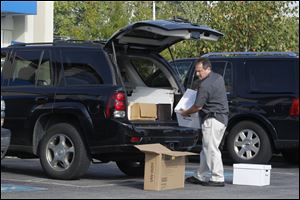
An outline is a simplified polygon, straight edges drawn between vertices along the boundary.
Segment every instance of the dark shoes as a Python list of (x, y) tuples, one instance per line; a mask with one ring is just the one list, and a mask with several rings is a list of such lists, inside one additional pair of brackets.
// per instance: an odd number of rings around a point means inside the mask
[(193, 184), (199, 184), (203, 186), (208, 186), (219, 187), (223, 187), (226, 185), (224, 184), (226, 183), (222, 182), (209, 181), (207, 182), (201, 181), (193, 176), (191, 177), (189, 177), (185, 179), (185, 181)]

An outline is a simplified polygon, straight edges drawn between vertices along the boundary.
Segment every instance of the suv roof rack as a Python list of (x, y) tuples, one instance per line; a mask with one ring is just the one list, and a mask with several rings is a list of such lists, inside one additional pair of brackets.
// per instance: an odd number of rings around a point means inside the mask
[(295, 57), (299, 57), (299, 53), (293, 52), (212, 52), (210, 53), (205, 54), (201, 57), (219, 57), (217, 56), (224, 57), (230, 57), (247, 56), (282, 56)]
[(22, 46), (33, 46), (50, 45), (54, 46), (65, 45), (78, 45), (82, 46), (99, 45), (104, 45), (106, 42), (106, 40), (96, 40), (92, 41), (86, 40), (77, 40), (70, 39), (66, 40), (55, 40), (52, 42), (34, 43), (18, 43), (10, 45), (9, 47)]

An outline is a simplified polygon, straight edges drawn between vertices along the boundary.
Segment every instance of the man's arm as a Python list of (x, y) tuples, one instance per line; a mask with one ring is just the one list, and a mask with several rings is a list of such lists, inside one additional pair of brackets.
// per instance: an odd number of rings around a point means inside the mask
[(188, 109), (186, 110), (180, 109), (182, 117), (183, 116), (187, 116), (191, 114), (195, 113), (202, 109), (202, 107), (199, 107), (195, 105), (192, 106)]

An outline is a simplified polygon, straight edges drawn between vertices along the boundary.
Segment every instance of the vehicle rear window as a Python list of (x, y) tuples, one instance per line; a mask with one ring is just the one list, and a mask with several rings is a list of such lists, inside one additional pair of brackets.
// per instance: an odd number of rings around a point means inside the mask
[(170, 83), (165, 75), (158, 66), (150, 60), (141, 58), (132, 58), (131, 61), (131, 63), (141, 78), (147, 87), (171, 87)]
[[(63, 63), (64, 73), (64, 81), (66, 86), (85, 85), (94, 85), (103, 84), (112, 81), (111, 76), (110, 70), (109, 66), (105, 65), (102, 60), (106, 58), (98, 51), (92, 50), (70, 49), (62, 50)], [(105, 70), (108, 75), (105, 77)], [(84, 57), (83, 54), (83, 50), (84, 52)]]
[(246, 64), (246, 68), (249, 80), (249, 88), (250, 92), (255, 93), (294, 93), (298, 90), (297, 88), (298, 84), (297, 80), (299, 76), (296, 69), (294, 61), (290, 60), (260, 60), (254, 61), (248, 61)]
[(178, 61), (172, 62), (170, 63), (173, 68), (176, 72), (177, 73), (178, 73), (181, 83), (183, 84), (186, 78), (188, 72), (190, 68), (193, 63), (193, 60), (184, 60), (182, 61)]

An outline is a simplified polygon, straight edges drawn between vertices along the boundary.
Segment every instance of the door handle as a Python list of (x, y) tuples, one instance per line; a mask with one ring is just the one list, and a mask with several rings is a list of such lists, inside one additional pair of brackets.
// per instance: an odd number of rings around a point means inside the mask
[(44, 104), (48, 102), (48, 97), (36, 97), (35, 100), (36, 103), (40, 104)]

